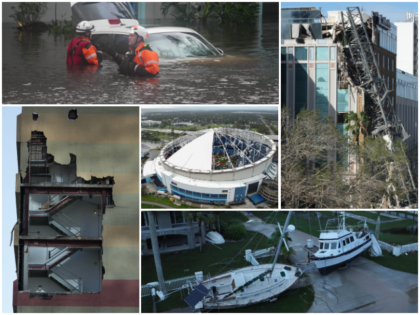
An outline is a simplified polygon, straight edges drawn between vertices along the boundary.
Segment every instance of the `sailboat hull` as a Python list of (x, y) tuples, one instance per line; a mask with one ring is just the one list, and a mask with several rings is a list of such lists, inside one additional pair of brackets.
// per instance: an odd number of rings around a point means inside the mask
[[(299, 270), (295, 267), (282, 264), (276, 264), (271, 277), (266, 276), (259, 278), (259, 276), (273, 266), (270, 264), (262, 264), (264, 265), (251, 266), (232, 271), (212, 278), (202, 283), (210, 292), (196, 308), (213, 309), (226, 309), (243, 307), (268, 301), (276, 297), (291, 287), (299, 278), (301, 274)], [(237, 289), (245, 285), (245, 287), (238, 291)]]

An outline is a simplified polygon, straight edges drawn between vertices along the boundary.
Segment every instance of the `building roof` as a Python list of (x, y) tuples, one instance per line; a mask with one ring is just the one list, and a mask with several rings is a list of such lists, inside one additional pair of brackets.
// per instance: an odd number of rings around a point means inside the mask
[(147, 161), (144, 166), (143, 169), (143, 177), (145, 178), (150, 177), (156, 174), (155, 164), (154, 161)]
[(168, 162), (176, 166), (183, 167), (187, 167), (190, 169), (194, 169), (211, 171), (212, 161), (213, 142), (214, 130), (209, 130), (208, 132), (190, 142), (175, 153), (168, 159)]

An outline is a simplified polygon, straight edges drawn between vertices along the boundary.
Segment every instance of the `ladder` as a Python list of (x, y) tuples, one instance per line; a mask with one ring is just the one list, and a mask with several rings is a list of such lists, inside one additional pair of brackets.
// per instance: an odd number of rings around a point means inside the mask
[[(366, 28), (363, 22), (362, 16), (359, 7), (347, 7), (347, 20), (341, 11), (343, 30), (351, 56), (354, 62), (358, 78), (357, 85), (365, 90), (373, 103), (367, 105), (367, 110), (374, 128), (371, 134), (375, 137), (381, 136), (390, 142), (391, 153), (394, 150), (393, 139), (400, 138), (404, 141), (409, 137), (401, 122), (397, 117), (389, 94), (391, 92), (387, 87), (386, 83), (381, 76), (378, 66)], [(400, 172), (402, 184), (406, 191), (407, 198), (410, 205), (411, 203), (405, 184), (409, 180), (414, 190), (417, 190), (409, 167), (407, 163), (407, 170), (410, 178), (405, 180)], [(360, 24), (359, 28), (357, 24)]]

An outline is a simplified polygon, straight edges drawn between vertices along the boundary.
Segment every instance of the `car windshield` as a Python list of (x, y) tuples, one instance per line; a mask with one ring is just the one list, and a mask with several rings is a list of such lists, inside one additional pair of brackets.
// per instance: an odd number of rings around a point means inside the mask
[(149, 34), (147, 42), (151, 47), (151, 48), (159, 54), (159, 57), (166, 58), (178, 58), (191, 57), (214, 56), (220, 55), (215, 49), (198, 35), (193, 33), (181, 33), (170, 32), (166, 33)]
[(73, 22), (77, 24), (81, 21), (86, 20), (91, 21), (96, 20), (117, 18), (122, 19), (134, 19), (134, 18), (124, 3), (118, 2), (80, 2), (72, 6)]

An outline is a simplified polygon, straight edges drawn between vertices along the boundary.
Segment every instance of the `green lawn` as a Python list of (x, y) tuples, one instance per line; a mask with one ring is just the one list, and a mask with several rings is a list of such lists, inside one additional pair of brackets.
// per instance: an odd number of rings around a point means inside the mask
[(178, 209), (186, 209), (188, 208), (193, 209), (197, 209), (197, 207), (194, 207), (183, 204), (181, 206), (177, 206), (173, 203), (170, 201), (168, 197), (162, 198), (156, 197), (152, 195), (149, 195), (145, 196), (141, 196), (141, 200), (144, 201), (154, 202), (167, 205)]
[(413, 235), (405, 234), (385, 234), (381, 233), (379, 236), (379, 240), (392, 244), (401, 245), (411, 244), (414, 243), (418, 243), (418, 236), (417, 234)]
[(397, 257), (388, 252), (383, 250), (382, 252), (383, 256), (381, 257), (370, 257), (370, 255), (366, 253), (363, 257), (364, 257), (376, 263), (388, 268), (414, 274), (418, 274), (418, 252), (403, 254)]
[[(347, 211), (349, 212), (356, 215), (363, 216), (369, 219), (372, 219), (376, 221), (378, 216), (377, 214), (367, 211)], [(380, 217), (381, 221), (390, 220), (392, 220), (392, 218), (385, 216), (381, 215)]]
[(238, 211), (223, 211), (223, 212), (220, 216), (220, 221), (224, 221), (227, 222), (232, 219), (237, 219), (243, 222), (247, 222), (248, 220), (248, 218), (240, 212)]
[(163, 207), (159, 207), (154, 205), (144, 204), (142, 202), (141, 207), (141, 209), (164, 209)]
[[(196, 271), (202, 271), (205, 275), (209, 273), (213, 276), (230, 270), (244, 267), (249, 265), (244, 258), (246, 248), (252, 250), (265, 248), (268, 238), (259, 233), (247, 231), (247, 236), (244, 240), (236, 242), (227, 242), (217, 246), (221, 249), (209, 244), (203, 246), (203, 253), (201, 253), (199, 248), (191, 250), (165, 254), (161, 254), (162, 269), (166, 280), (174, 279), (193, 275)], [(312, 303), (313, 297), (307, 290), (302, 288), (298, 290), (290, 291), (291, 294), (280, 298), (274, 304), (266, 303), (256, 307), (261, 309), (256, 309), (251, 312), (281, 312), (306, 312)], [(141, 285), (157, 281), (156, 270), (153, 255), (141, 256)], [(167, 300), (157, 303), (157, 310), (160, 312), (188, 306), (181, 298), (181, 293), (178, 292), (171, 295)], [(142, 297), (142, 312), (152, 312), (152, 297)], [(273, 257), (267, 257), (258, 261), (261, 263), (268, 263)], [(248, 312), (248, 310), (240, 308), (236, 312)], [(183, 292), (183, 298), (186, 298), (186, 292)], [(302, 303), (304, 298), (308, 303)]]

